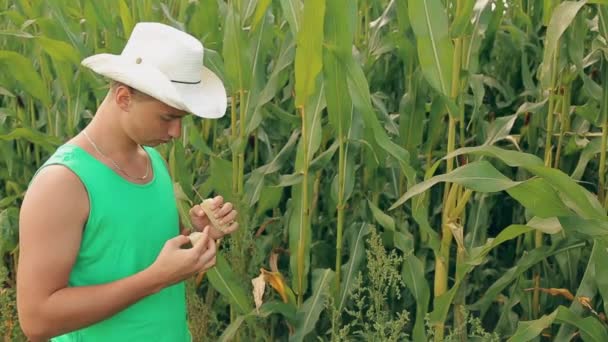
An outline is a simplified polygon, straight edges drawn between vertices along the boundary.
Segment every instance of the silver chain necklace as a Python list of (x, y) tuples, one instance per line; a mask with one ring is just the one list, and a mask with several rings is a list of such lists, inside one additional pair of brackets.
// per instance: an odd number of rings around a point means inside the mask
[(123, 169), (111, 158), (104, 154), (90, 137), (87, 133), (86, 130), (83, 130), (83, 133), (87, 139), (99, 154), (108, 159), (113, 163), (116, 168), (117, 169), (128, 177), (132, 179), (139, 180), (146, 180), (149, 174), (149, 161), (150, 163), (149, 157), (145, 159), (147, 159), (146, 168), (146, 172), (144, 176), (140, 177), (135, 177), (130, 175)]

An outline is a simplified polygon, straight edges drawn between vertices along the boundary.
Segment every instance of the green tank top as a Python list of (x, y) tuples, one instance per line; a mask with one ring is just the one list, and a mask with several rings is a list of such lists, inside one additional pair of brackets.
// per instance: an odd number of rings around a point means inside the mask
[[(165, 242), (179, 234), (178, 212), (173, 190), (173, 184), (163, 159), (155, 149), (146, 147), (153, 169), (153, 180), (142, 185), (127, 181), (110, 168), (76, 145), (64, 144), (43, 165), (61, 164), (67, 167), (79, 177), (88, 192), (90, 211), (84, 230), (79, 252), (69, 278), (69, 286), (83, 286), (107, 283), (132, 275), (145, 269), (155, 261)], [(88, 327), (53, 338), (52, 342), (95, 341), (164, 341), (171, 342), (192, 340), (187, 323), (185, 285), (181, 282), (142, 299), (111, 317)]]

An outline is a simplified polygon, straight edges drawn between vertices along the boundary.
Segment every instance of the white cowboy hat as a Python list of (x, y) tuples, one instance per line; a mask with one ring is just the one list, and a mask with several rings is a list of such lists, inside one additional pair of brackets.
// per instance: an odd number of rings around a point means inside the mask
[(220, 118), (226, 113), (227, 101), (226, 91), (219, 77), (210, 70), (203, 66), (204, 49), (202, 43), (191, 35), (167, 25), (159, 23), (137, 23), (134, 28), (121, 54), (119, 55), (104, 53), (91, 56), (84, 59), (81, 64), (97, 73), (113, 80), (126, 84), (167, 104), (177, 109), (185, 111), (204, 118)]

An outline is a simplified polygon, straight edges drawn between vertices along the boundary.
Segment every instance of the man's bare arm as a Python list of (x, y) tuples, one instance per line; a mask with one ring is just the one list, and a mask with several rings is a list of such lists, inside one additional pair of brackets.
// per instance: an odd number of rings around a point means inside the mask
[[(149, 268), (139, 273), (117, 281), (105, 284), (81, 287), (68, 287), (69, 275), (79, 250), (83, 229), (88, 213), (88, 197), (86, 191), (77, 176), (62, 166), (49, 166), (42, 171), (33, 182), (25, 197), (20, 214), (20, 252), (17, 276), (17, 303), (21, 327), (32, 342), (43, 341), (55, 336), (82, 328), (107, 318), (120, 311), (144, 297), (159, 291), (164, 287), (185, 278), (188, 271), (193, 273), (201, 268), (204, 263), (201, 256), (207, 249), (199, 245), (186, 252), (179, 247), (189, 241), (186, 237), (180, 236), (168, 241), (160, 255), (165, 254), (165, 258), (160, 258)], [(192, 270), (175, 267), (178, 261), (187, 263)]]

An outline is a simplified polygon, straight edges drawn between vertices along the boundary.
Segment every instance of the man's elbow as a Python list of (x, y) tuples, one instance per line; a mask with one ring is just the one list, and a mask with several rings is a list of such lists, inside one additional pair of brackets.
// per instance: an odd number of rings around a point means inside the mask
[(41, 331), (37, 331), (35, 330), (29, 331), (23, 330), (24, 334), (29, 342), (48, 342), (53, 336), (46, 334)]
[(38, 342), (47, 341), (54, 336), (50, 326), (42, 316), (42, 315), (34, 313), (30, 310), (19, 309), (19, 321), (21, 329), (30, 342)]

